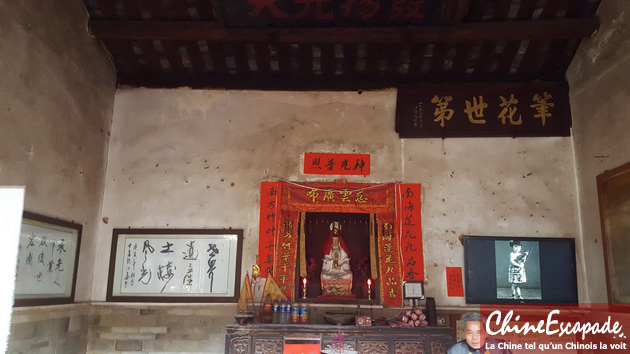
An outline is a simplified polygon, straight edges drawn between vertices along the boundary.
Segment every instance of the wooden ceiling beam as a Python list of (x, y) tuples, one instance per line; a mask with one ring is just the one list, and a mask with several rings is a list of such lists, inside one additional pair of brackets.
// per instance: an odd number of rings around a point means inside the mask
[(261, 42), (284, 43), (354, 43), (361, 44), (384, 43), (405, 44), (447, 42), (533, 40), (541, 39), (556, 40), (591, 37), (599, 27), (598, 17), (589, 18), (574, 18), (510, 21), (464, 23), (454, 26), (427, 27), (339, 28), (237, 29), (222, 28), (216, 22), (198, 21), (124, 21), (90, 20), (89, 27), (93, 36), (100, 39), (157, 40), (203, 40), (221, 42)]
[(458, 83), (467, 82), (525, 82), (534, 80), (555, 81), (564, 81), (564, 76), (556, 74), (544, 76), (539, 75), (534, 77), (515, 74), (452, 74), (432, 73), (424, 75), (411, 76), (403, 75), (383, 75), (379, 74), (369, 75), (355, 75), (350, 77), (341, 75), (286, 75), (277, 73), (270, 75), (203, 74), (166, 74), (144, 73), (118, 73), (117, 78), (118, 84), (123, 86), (159, 88), (175, 88), (179, 87), (223, 89), (283, 90), (347, 90), (380, 89), (394, 87), (403, 84), (422, 82), (454, 82)]

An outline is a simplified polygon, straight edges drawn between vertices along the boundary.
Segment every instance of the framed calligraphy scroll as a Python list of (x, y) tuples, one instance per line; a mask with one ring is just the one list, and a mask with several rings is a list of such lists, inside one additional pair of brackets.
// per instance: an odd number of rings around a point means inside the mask
[(72, 303), (74, 299), (77, 266), (81, 239), (82, 225), (24, 211), (20, 235), (16, 270), (15, 297), (15, 306), (33, 306)]
[(107, 301), (136, 302), (237, 302), (242, 250), (243, 230), (238, 229), (114, 229), (113, 234), (107, 297)]

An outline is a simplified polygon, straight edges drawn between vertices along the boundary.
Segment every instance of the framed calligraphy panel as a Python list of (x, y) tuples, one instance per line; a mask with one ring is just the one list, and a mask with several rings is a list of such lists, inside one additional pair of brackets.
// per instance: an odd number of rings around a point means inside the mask
[(76, 276), (82, 229), (82, 225), (24, 211), (20, 235), (16, 270), (15, 297), (14, 306), (33, 306), (72, 303), (74, 299)]
[(243, 230), (233, 229), (114, 229), (113, 234), (107, 297), (107, 301), (139, 302), (237, 302), (242, 250)]
[(476, 137), (535, 137), (570, 136), (572, 122), (568, 92), (568, 85), (564, 82), (550, 82), (535, 81), (520, 83), (427, 83), (403, 85), (397, 88), (396, 129), (400, 138), (429, 138)]

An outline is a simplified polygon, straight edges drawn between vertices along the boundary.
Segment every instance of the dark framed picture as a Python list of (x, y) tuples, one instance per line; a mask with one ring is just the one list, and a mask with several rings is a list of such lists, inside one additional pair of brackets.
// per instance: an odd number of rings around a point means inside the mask
[(575, 240), (571, 238), (511, 237), (502, 236), (464, 236), (465, 265), (465, 278), (466, 302), (474, 304), (487, 303), (578, 303), (575, 252)]
[(242, 251), (243, 229), (114, 229), (113, 234), (107, 297), (107, 301), (136, 302), (236, 302), (238, 297)]
[(14, 306), (33, 306), (72, 303), (74, 299), (76, 280), (76, 270), (78, 262), (81, 239), (82, 225), (29, 212), (24, 212), (22, 222), (18, 250), (18, 256), (16, 270), (15, 295)]

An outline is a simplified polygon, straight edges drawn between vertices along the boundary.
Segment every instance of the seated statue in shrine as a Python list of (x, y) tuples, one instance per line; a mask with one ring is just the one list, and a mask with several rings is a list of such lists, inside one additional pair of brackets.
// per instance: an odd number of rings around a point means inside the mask
[(321, 274), (322, 296), (328, 296), (351, 295), (352, 287), (352, 273), (349, 262), (350, 261), (348, 249), (340, 233), (341, 225), (336, 221), (330, 224), (331, 231), (324, 245), (324, 256)]

